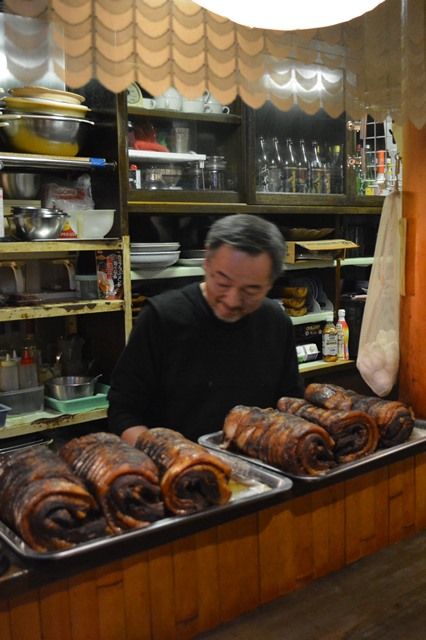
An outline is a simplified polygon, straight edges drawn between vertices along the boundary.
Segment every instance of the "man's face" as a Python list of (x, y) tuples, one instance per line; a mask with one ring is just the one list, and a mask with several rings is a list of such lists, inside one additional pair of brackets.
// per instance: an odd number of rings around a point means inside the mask
[(226, 322), (235, 322), (259, 308), (272, 285), (271, 277), (272, 261), (268, 253), (263, 253), (253, 256), (228, 245), (223, 245), (216, 250), (207, 252), (204, 264), (205, 274), (205, 280), (203, 291), (207, 301), (217, 318)]

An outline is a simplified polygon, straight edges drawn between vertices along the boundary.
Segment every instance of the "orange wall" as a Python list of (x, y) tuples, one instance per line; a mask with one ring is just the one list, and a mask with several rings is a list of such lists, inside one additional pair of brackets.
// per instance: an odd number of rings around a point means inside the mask
[(406, 268), (405, 274), (406, 292), (401, 301), (401, 332), (400, 399), (410, 403), (418, 417), (426, 418), (426, 128), (419, 130), (412, 125), (407, 125), (404, 130), (403, 159), (403, 214), (407, 221)]

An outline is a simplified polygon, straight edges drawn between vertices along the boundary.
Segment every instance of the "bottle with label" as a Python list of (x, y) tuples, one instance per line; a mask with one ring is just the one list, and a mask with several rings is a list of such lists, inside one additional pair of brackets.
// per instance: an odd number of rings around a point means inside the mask
[(345, 309), (338, 309), (338, 319), (336, 324), (338, 332), (338, 359), (345, 360), (349, 360), (349, 328), (345, 318)]
[(344, 179), (343, 164), (343, 156), (342, 147), (339, 145), (333, 145), (331, 152), (331, 193), (339, 194), (343, 193), (343, 183)]
[(317, 141), (312, 141), (311, 153), (310, 162), (310, 180), (311, 192), (318, 194), (323, 192), (323, 178), (324, 168), (319, 155), (319, 149)]
[(325, 362), (332, 362), (337, 361), (338, 355), (338, 336), (337, 329), (334, 323), (333, 315), (332, 311), (327, 317), (322, 333), (322, 357)]
[(21, 358), (19, 366), (19, 387), (22, 389), (34, 387), (38, 385), (38, 376), (37, 365), (30, 354), (29, 348), (25, 345)]

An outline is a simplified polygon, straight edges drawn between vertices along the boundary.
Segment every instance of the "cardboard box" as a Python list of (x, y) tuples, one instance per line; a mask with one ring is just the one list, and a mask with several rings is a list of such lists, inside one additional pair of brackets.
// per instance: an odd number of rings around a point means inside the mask
[(342, 239), (330, 239), (326, 240), (306, 241), (287, 241), (286, 256), (285, 254), (284, 263), (293, 264), (306, 261), (320, 260), (327, 261), (331, 261), (337, 258), (344, 258), (347, 250), (359, 247), (359, 245), (351, 241)]

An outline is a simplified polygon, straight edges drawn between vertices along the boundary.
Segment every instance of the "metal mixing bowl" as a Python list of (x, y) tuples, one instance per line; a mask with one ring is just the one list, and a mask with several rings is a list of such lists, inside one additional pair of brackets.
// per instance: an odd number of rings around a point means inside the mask
[(4, 114), (0, 115), (0, 132), (6, 139), (12, 149), (19, 152), (65, 156), (76, 156), (80, 149), (90, 128), (95, 123), (85, 119), (51, 115), (23, 114)]
[(5, 198), (14, 199), (20, 199), (18, 198), (29, 199), (36, 198), (38, 194), (40, 186), (40, 175), (32, 173), (4, 173), (3, 170), (0, 174), (1, 185), (4, 191)]
[(45, 383), (50, 397), (60, 400), (68, 400), (92, 396), (95, 394), (95, 386), (97, 381), (101, 376), (99, 375), (94, 377), (86, 376), (64, 376), (52, 378)]
[(35, 240), (54, 239), (59, 237), (62, 230), (68, 214), (55, 209), (31, 207), (17, 207), (12, 207), (12, 220), (15, 226), (15, 232), (18, 237), (24, 240)]

